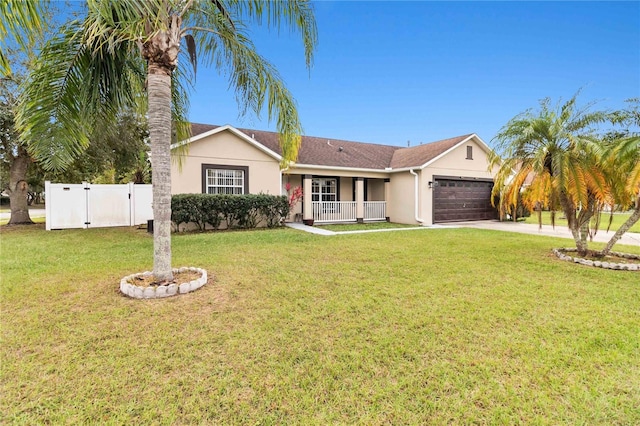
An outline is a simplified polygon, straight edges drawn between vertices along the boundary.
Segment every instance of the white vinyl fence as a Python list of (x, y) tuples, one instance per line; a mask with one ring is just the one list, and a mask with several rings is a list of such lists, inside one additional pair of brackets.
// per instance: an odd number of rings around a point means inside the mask
[(45, 181), (46, 211), (46, 229), (92, 228), (122, 226), (133, 226), (147, 223), (148, 219), (153, 219), (152, 204), (152, 185), (124, 184), (62, 184)]

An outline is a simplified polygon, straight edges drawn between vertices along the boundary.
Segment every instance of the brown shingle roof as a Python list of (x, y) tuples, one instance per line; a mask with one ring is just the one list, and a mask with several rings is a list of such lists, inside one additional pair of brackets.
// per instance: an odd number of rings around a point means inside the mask
[[(302, 143), (296, 163), (310, 165), (380, 170), (391, 167), (395, 169), (421, 166), (470, 136), (466, 135), (431, 143), (407, 148), (395, 146), (331, 139), (319, 137), (303, 136)], [(236, 128), (259, 143), (280, 155), (282, 152), (279, 146), (277, 133), (250, 129)], [(196, 136), (221, 126), (192, 123), (192, 136)]]
[(468, 138), (471, 134), (465, 135), (412, 147), (404, 148), (396, 151), (391, 159), (390, 166), (395, 169), (402, 168), (421, 166), (443, 153), (457, 144)]

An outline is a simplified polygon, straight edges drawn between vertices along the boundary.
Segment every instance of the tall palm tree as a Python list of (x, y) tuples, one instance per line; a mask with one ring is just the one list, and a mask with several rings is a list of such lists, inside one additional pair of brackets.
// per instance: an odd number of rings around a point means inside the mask
[[(303, 42), (307, 66), (311, 65), (317, 38), (316, 23), (309, 0), (272, 1), (261, 0), (88, 0), (84, 20), (69, 23), (60, 36), (52, 40), (41, 54), (41, 65), (33, 74), (27, 85), (17, 120), (33, 154), (48, 168), (64, 168), (86, 145), (91, 124), (97, 120), (110, 120), (120, 107), (147, 103), (152, 169), (154, 225), (154, 275), (157, 280), (171, 280), (170, 205), (170, 147), (172, 140), (172, 117), (178, 138), (187, 137), (189, 129), (186, 119), (187, 99), (185, 88), (179, 83), (188, 81), (188, 71), (183, 64), (190, 62), (195, 73), (197, 61), (212, 65), (228, 78), (243, 112), (251, 110), (258, 114), (266, 106), (268, 118), (276, 120), (285, 161), (295, 159), (299, 148), (301, 128), (295, 103), (274, 67), (258, 54), (248, 35), (249, 25), (262, 24), (277, 28), (285, 26), (300, 33)], [(186, 61), (177, 61), (181, 53)]]
[(492, 194), (494, 198), (500, 197), (499, 208), (503, 211), (509, 211), (516, 207), (520, 195), (525, 206), (532, 210), (537, 208), (541, 224), (540, 208), (547, 207), (552, 211), (552, 220), (555, 220), (555, 211), (560, 210), (565, 214), (579, 253), (584, 255), (588, 250), (589, 221), (596, 212), (598, 204), (609, 201), (610, 195), (604, 173), (599, 163), (601, 152), (599, 141), (595, 126), (605, 120), (606, 114), (602, 112), (590, 112), (591, 104), (581, 109), (576, 107), (577, 94), (561, 106), (553, 108), (549, 99), (541, 100), (539, 112), (527, 111), (511, 119), (500, 131), (494, 139), (497, 143), (496, 151), (490, 158), (491, 167), (499, 165)]

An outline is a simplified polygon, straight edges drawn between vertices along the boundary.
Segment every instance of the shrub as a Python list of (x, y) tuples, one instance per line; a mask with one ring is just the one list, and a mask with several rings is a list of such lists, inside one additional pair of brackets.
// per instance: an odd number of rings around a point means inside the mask
[(227, 228), (238, 228), (247, 229), (254, 228), (263, 223), (270, 228), (280, 226), (289, 209), (288, 197), (263, 194), (231, 195), (194, 194), (180, 194), (172, 196), (172, 220), (179, 232), (181, 224), (193, 223), (202, 231), (208, 225), (215, 230), (219, 229), (224, 221)]
[(260, 211), (266, 222), (267, 227), (271, 228), (274, 227), (281, 226), (284, 218), (290, 213), (290, 206), (289, 201), (286, 196), (277, 197), (274, 199), (270, 195), (260, 194), (258, 200), (258, 204)]
[(203, 218), (205, 223), (210, 225), (215, 231), (219, 229), (223, 219), (223, 209), (219, 198), (225, 196), (212, 196), (208, 194), (197, 194), (201, 200), (199, 206), (202, 212)]

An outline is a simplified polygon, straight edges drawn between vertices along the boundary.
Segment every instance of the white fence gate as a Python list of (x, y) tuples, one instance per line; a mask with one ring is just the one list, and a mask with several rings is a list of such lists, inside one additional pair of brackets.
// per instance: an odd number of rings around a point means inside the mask
[(124, 184), (62, 184), (45, 181), (46, 211), (46, 229), (94, 228), (120, 226), (132, 226), (146, 223), (148, 219), (153, 219), (152, 202), (152, 185)]

